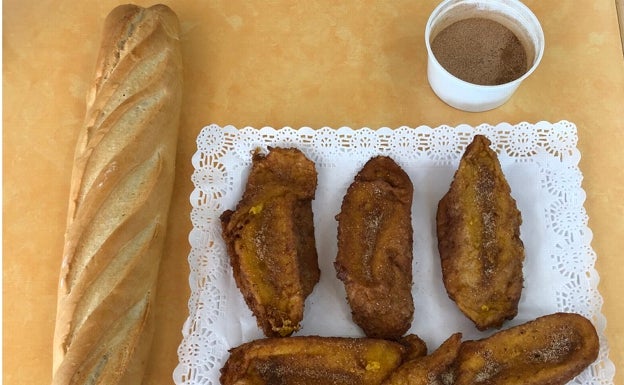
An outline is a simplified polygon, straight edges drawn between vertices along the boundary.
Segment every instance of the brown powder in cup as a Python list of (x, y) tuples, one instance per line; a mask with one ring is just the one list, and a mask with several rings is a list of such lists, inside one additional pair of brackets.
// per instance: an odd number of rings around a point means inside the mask
[(474, 17), (458, 21), (443, 29), (431, 42), (431, 49), (438, 62), (449, 72), (460, 79), (474, 84), (485, 85), (499, 85), (515, 80), (527, 72), (527, 54), (522, 44), (516, 35), (509, 29), (500, 23), (491, 19)]

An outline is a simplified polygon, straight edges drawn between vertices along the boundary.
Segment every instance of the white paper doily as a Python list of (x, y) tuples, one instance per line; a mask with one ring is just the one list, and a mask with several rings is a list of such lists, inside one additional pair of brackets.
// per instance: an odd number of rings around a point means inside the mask
[(219, 216), (224, 210), (234, 208), (242, 194), (251, 162), (251, 154), (256, 148), (279, 147), (297, 147), (316, 163), (318, 174), (318, 187), (313, 205), (316, 241), (322, 278), (306, 302), (302, 329), (298, 334), (362, 336), (361, 330), (352, 322), (342, 283), (337, 279), (333, 264), (336, 253), (336, 215), (340, 210), (343, 195), (357, 172), (369, 158), (375, 155), (389, 155), (404, 168), (414, 183), (413, 211), (414, 239), (413, 290), (415, 313), (411, 331), (424, 339), (431, 351), (454, 332), (461, 331), (466, 339), (482, 338), (488, 334), (477, 331), (448, 298), (442, 283), (435, 234), (435, 213), (438, 201), (448, 189), (464, 149), (476, 133), (487, 135), (499, 156), (501, 164), (523, 217), (521, 233), (526, 253), (524, 268), (525, 282), (517, 317), (507, 327), (558, 311), (577, 312), (592, 320), (600, 335), (601, 348), (598, 360), (574, 380), (572, 384), (613, 384), (614, 366), (608, 357), (608, 348), (604, 332), (606, 321), (601, 312), (602, 298), (597, 288), (599, 277), (594, 267), (596, 256), (590, 245), (592, 237), (584, 207), (585, 194), (581, 186), (582, 174), (578, 167), (577, 132), (573, 123), (563, 121), (552, 124), (548, 122), (470, 126), (410, 127), (370, 129), (332, 128), (241, 128), (212, 125), (205, 127), (197, 138), (197, 150), (192, 160), (195, 169), (192, 178), (195, 188), (191, 195), (193, 228), (190, 234), (189, 316), (183, 327), (183, 339), (178, 349), (179, 363), (172, 376), (177, 384), (219, 385), (219, 372), (232, 347), (263, 336), (234, 282), (220, 231)]

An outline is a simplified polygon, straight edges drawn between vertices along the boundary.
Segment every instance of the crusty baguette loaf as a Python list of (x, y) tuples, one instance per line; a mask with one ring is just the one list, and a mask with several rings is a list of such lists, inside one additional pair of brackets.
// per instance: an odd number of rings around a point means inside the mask
[(93, 87), (87, 98), (86, 119), (76, 147), (70, 191), (68, 217), (60, 279), (53, 353), (53, 384), (141, 384), (152, 336), (154, 297), (174, 178), (174, 168), (182, 89), (182, 67), (177, 16), (167, 7), (161, 4), (146, 9), (132, 5), (123, 5), (113, 9), (106, 19)]

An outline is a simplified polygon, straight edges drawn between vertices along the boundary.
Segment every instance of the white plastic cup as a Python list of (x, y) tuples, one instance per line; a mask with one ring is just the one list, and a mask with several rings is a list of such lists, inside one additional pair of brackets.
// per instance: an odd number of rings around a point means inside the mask
[[(427, 72), (429, 84), (436, 95), (447, 104), (458, 109), (471, 112), (480, 112), (496, 108), (508, 101), (518, 87), (537, 67), (543, 55), (544, 49), (544, 36), (542, 28), (536, 16), (521, 2), (517, 0), (444, 0), (435, 9), (430, 16), (425, 28), (425, 39), (428, 56)], [(436, 59), (431, 48), (431, 43), (440, 31), (457, 21), (472, 17), (483, 17), (499, 22), (514, 32), (523, 45), (527, 53), (527, 61), (532, 64), (522, 76), (510, 82), (498, 85), (480, 85), (467, 82), (456, 77), (447, 71)]]

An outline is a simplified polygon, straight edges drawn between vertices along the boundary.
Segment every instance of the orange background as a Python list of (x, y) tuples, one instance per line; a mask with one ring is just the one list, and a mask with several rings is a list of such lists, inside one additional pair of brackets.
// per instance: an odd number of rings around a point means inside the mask
[[(258, 126), (343, 126), (360, 127), (441, 125), (572, 120), (577, 126), (587, 209), (604, 301), (610, 356), (616, 367), (624, 367), (624, 305), (624, 263), (620, 262), (624, 243), (624, 173), (622, 149), (624, 145), (624, 61), (614, 0), (524, 1), (539, 18), (545, 31), (546, 50), (540, 67), (522, 85), (508, 104), (486, 113), (467, 113), (452, 109), (437, 99), (427, 85), (423, 26), (438, 1), (323, 0), (299, 2), (280, 0), (257, 2), (239, 0), (165, 1), (180, 17), (186, 82), (179, 143), (177, 177), (157, 303), (157, 331), (146, 384), (171, 384), (189, 295), (187, 262), (192, 164), (190, 160), (195, 150), (195, 136), (208, 123)], [(73, 150), (85, 110), (85, 96), (92, 79), (103, 20), (118, 1), (32, 0), (4, 0), (3, 5), (3, 377), (5, 384), (46, 384), (51, 380), (51, 346)], [(616, 372), (616, 384), (624, 384), (624, 373)]]

